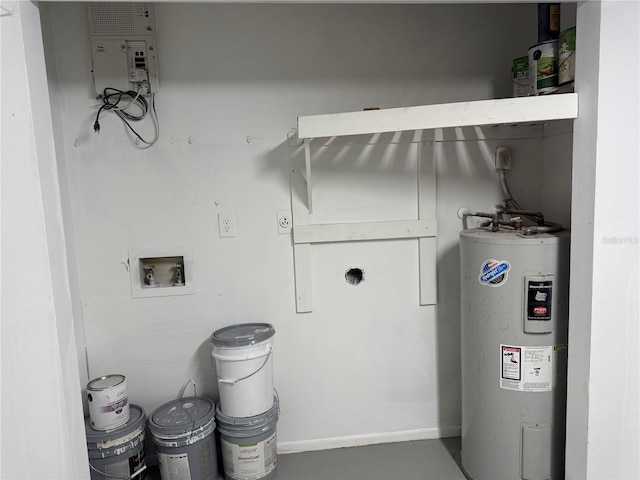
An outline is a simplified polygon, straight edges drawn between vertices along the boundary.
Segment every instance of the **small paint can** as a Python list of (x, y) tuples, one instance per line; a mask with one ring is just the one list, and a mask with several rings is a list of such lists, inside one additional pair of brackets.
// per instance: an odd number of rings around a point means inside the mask
[(575, 81), (575, 54), (576, 28), (573, 27), (561, 32), (559, 40), (559, 75), (558, 81), (560, 85), (563, 85)]
[(90, 424), (93, 429), (103, 431), (115, 429), (124, 425), (129, 421), (130, 415), (125, 376), (120, 374), (113, 374), (94, 379), (87, 384), (87, 396), (89, 408)]
[(528, 58), (529, 57), (525, 56), (514, 59), (511, 72), (511, 76), (513, 89), (513, 97), (523, 97), (529, 95), (529, 81)]
[(538, 95), (548, 93), (554, 90), (558, 85), (558, 40), (544, 42), (533, 46), (528, 50), (529, 70), (529, 95)]
[(560, 3), (538, 3), (538, 42), (540, 43), (558, 39), (560, 31), (561, 8)]

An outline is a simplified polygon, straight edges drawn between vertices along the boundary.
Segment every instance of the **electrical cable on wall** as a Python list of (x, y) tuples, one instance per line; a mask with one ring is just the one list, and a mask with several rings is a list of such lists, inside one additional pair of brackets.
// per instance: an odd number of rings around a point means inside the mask
[[(100, 123), (100, 116), (103, 111), (110, 111), (117, 115), (134, 135), (137, 139), (136, 144), (143, 143), (142, 149), (149, 148), (155, 144), (159, 137), (160, 128), (155, 105), (155, 93), (151, 94), (150, 105), (148, 100), (141, 93), (140, 84), (137, 91), (130, 90), (125, 91), (110, 87), (105, 88), (101, 97), (103, 104), (99, 107), (93, 127), (95, 132), (99, 133), (101, 128)], [(154, 138), (149, 141), (142, 137), (132, 126), (129, 122), (140, 121), (148, 116), (151, 117), (154, 125), (155, 133)], [(128, 111), (133, 106), (139, 108), (139, 113), (135, 114)]]

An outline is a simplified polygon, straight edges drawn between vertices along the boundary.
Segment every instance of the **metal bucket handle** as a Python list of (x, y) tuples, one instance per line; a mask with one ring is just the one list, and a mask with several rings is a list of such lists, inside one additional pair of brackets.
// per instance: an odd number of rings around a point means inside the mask
[(180, 399), (182, 399), (190, 382), (193, 386), (193, 395), (195, 400), (193, 405), (194, 407), (193, 412), (194, 412), (192, 428), (192, 431), (190, 432), (189, 439), (193, 436), (193, 431), (195, 428), (195, 424), (197, 420), (197, 398), (196, 383), (191, 377), (185, 384), (182, 390), (180, 395)]
[(248, 375), (235, 380), (229, 379), (224, 379), (217, 375), (218, 383), (231, 384), (233, 385), (241, 381), (249, 378), (261, 371), (266, 365), (273, 351), (272, 345), (268, 345), (268, 352), (266, 355), (262, 354), (251, 357), (245, 358), (231, 357), (220, 355), (214, 352), (212, 354), (212, 358), (221, 359), (219, 360), (228, 361), (253, 360), (261, 357), (261, 356), (265, 356), (264, 362), (262, 364), (259, 368)]
[(121, 477), (113, 476), (112, 474), (108, 474), (99, 470), (96, 468), (89, 462), (89, 464), (90, 468), (101, 475), (102, 475), (106, 478), (111, 478), (121, 480), (129, 480), (133, 479), (147, 469), (147, 465), (146, 464), (141, 468), (136, 471), (133, 475), (126, 477)]

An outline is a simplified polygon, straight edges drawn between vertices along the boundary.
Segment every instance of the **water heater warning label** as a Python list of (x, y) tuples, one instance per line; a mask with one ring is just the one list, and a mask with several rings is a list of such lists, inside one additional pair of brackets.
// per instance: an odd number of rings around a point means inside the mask
[(500, 388), (528, 392), (535, 392), (550, 391), (552, 387), (552, 362), (553, 346), (524, 346), (500, 345), (501, 351), (501, 367)]

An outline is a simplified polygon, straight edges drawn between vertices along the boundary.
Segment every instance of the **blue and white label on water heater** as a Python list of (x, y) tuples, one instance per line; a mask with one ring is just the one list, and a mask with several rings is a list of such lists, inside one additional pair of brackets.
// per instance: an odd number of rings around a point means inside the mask
[(482, 264), (478, 279), (481, 285), (485, 285), (493, 287), (500, 287), (506, 283), (511, 266), (509, 262), (505, 260), (488, 259)]

